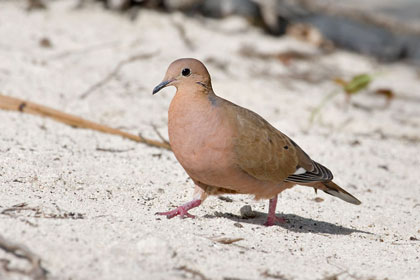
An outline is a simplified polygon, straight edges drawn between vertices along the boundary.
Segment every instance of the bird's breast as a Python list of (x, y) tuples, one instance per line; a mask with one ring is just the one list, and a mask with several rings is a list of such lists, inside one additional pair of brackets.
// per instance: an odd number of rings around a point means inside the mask
[(197, 180), (207, 181), (206, 178), (217, 176), (222, 173), (224, 169), (230, 167), (233, 159), (232, 150), (232, 130), (228, 121), (223, 114), (223, 108), (213, 105), (208, 98), (184, 98), (181, 96), (175, 96), (170, 106), (168, 117), (168, 130), (171, 147), (177, 159), (191, 177)]

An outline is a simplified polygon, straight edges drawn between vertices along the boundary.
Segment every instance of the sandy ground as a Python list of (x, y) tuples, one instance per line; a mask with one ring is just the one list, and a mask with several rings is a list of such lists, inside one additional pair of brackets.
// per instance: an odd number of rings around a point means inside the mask
[[(0, 111), (0, 234), (12, 241), (24, 244), (40, 256), (50, 279), (328, 279), (420, 279), (420, 200), (420, 79), (417, 71), (405, 65), (383, 65), (368, 58), (340, 51), (324, 55), (311, 46), (293, 39), (268, 37), (236, 17), (220, 21), (194, 19), (178, 14), (169, 15), (143, 10), (133, 22), (124, 16), (103, 11), (99, 6), (75, 11), (73, 1), (57, 1), (46, 11), (26, 13), (21, 2), (3, 1), (0, 5), (0, 92), (46, 105), (102, 123), (157, 139), (153, 124), (166, 137), (167, 111), (174, 89), (166, 89), (154, 97), (151, 89), (160, 82), (169, 63), (179, 57), (195, 57), (205, 61), (213, 78), (213, 85), (216, 93), (243, 106), (253, 109), (290, 136), (314, 158), (332, 169), (337, 182), (361, 200), (363, 205), (355, 206), (305, 187), (296, 187), (281, 194), (277, 211), (289, 221), (286, 225), (263, 227), (268, 201), (255, 201), (249, 196), (227, 196), (231, 202), (212, 197), (192, 212), (197, 219), (168, 219), (156, 216), (155, 212), (170, 209), (189, 200), (192, 194), (192, 183), (170, 152), (93, 131), (73, 128), (47, 119), (14, 112)], [(346, 105), (344, 95), (337, 96), (322, 110), (322, 117), (310, 126), (309, 115), (323, 97), (338, 87), (330, 80), (337, 76), (348, 78), (360, 73), (379, 73), (370, 88), (392, 88), (398, 96), (384, 109), (385, 99), (366, 92), (354, 97), (352, 105)], [(273, 58), (242, 56), (240, 50), (245, 46), (265, 55), (292, 50), (305, 53), (309, 58), (292, 60), (288, 66)], [(80, 98), (90, 87), (107, 76), (119, 62), (140, 54), (154, 54), (150, 57), (127, 63), (104, 85), (91, 91), (86, 98)], [(256, 218), (240, 219), (239, 209), (248, 204), (258, 213)], [(0, 250), (0, 258), (6, 258), (19, 267), (26, 264)], [(23, 279), (19, 274), (8, 274), (0, 267), (0, 279)], [(219, 238), (243, 238), (231, 245), (218, 242)], [(16, 211), (4, 211), (22, 202), (27, 205)], [(39, 41), (47, 37), (52, 47), (42, 47)], [(184, 40), (179, 26), (184, 26)]]

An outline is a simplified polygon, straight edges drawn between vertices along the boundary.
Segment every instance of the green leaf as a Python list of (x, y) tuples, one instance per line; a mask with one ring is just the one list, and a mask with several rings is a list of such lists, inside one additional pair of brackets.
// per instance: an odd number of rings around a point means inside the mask
[(348, 94), (354, 94), (364, 89), (372, 82), (373, 78), (371, 75), (367, 74), (361, 74), (353, 77), (353, 79), (344, 86), (343, 87), (344, 91)]

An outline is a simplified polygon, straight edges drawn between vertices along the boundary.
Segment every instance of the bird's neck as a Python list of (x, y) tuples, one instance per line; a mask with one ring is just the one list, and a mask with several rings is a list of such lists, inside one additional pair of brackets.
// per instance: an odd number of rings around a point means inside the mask
[(198, 118), (205, 118), (206, 114), (207, 114), (214, 110), (218, 105), (218, 99), (212, 90), (202, 86), (199, 84), (192, 83), (177, 87), (176, 93), (171, 102), (169, 109), (169, 120), (173, 117), (181, 122), (186, 122), (191, 121)]
[(191, 102), (194, 103), (202, 105), (200, 106), (209, 105), (215, 105), (216, 96), (212, 89), (210, 85), (203, 84), (199, 82), (195, 82), (193, 83), (187, 83), (177, 86), (177, 90), (175, 95), (173, 99), (173, 103), (179, 101), (179, 102), (187, 104)]
[(192, 80), (192, 81), (180, 83), (176, 85), (177, 91), (177, 93), (194, 94), (198, 93), (206, 95), (209, 94), (213, 93), (214, 95), (211, 83), (207, 82), (204, 82), (196, 80)]

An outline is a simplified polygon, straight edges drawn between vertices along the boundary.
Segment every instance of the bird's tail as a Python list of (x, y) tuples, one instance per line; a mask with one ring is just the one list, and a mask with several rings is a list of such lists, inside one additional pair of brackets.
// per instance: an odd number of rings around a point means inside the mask
[(356, 198), (352, 195), (340, 187), (332, 181), (328, 181), (330, 182), (322, 182), (323, 187), (319, 189), (321, 189), (326, 193), (339, 198), (349, 203), (351, 203), (357, 205), (361, 204), (361, 202)]

